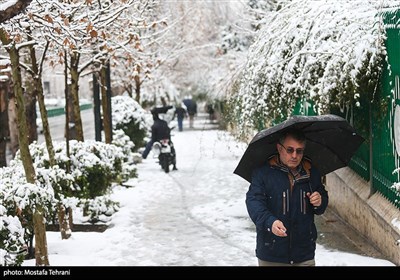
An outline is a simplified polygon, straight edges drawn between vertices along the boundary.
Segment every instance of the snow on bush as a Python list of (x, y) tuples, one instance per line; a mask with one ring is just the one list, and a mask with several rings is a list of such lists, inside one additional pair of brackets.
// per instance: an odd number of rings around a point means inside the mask
[[(4, 167), (0, 169), (0, 184), (1, 188), (0, 195), (0, 205), (4, 206), (9, 214), (16, 213), (21, 213), (27, 215), (31, 214), (35, 211), (37, 206), (48, 206), (53, 205), (56, 201), (51, 180), (43, 181), (37, 180), (35, 184), (27, 183), (24, 170), (22, 164), (16, 164), (16, 161), (12, 161), (9, 167)], [(41, 174), (39, 168), (36, 173)], [(44, 209), (49, 211), (49, 208)]]
[(24, 238), (24, 230), (21, 224), (19, 219), (15, 216), (7, 215), (7, 209), (0, 204), (0, 266), (10, 266), (23, 264), (22, 263), (24, 259), (24, 254), (23, 254), (26, 250), (26, 246)]
[[(129, 176), (136, 176), (136, 168), (125, 161), (130, 158), (129, 153), (116, 145), (93, 141), (79, 142), (75, 140), (70, 140), (70, 157), (66, 157), (66, 142), (54, 142), (55, 157), (57, 165), (50, 167), (48, 154), (45, 143), (33, 143), (29, 146), (37, 176), (36, 185), (27, 184), (19, 152), (10, 163), (10, 167), (0, 168), (0, 183), (3, 187), (0, 193), (0, 205), (4, 205), (10, 213), (17, 208), (22, 210), (22, 217), (27, 218), (38, 203), (44, 206), (47, 212), (53, 215), (52, 220), (56, 214), (57, 204), (60, 202), (66, 206), (75, 206), (79, 204), (75, 199), (94, 199), (98, 196), (102, 196), (111, 192), (112, 183), (129, 179)], [(32, 225), (30, 223), (29, 232), (31, 232)], [(113, 205), (109, 204), (114, 210)]]
[(113, 131), (113, 138), (112, 143), (116, 146), (121, 148), (124, 156), (122, 163), (122, 170), (121, 175), (120, 173), (121, 178), (119, 182), (125, 181), (130, 178), (134, 178), (138, 176), (137, 175), (135, 164), (141, 161), (141, 154), (134, 152), (134, 143), (130, 139), (124, 132), (121, 128)]
[[(0, 168), (0, 207), (4, 207), (3, 212), (12, 216), (18, 214), (17, 218), (24, 229), (24, 233), (21, 235), (27, 244), (34, 232), (32, 216), (37, 207), (41, 206), (45, 211), (43, 215), (47, 222), (49, 218), (54, 211), (57, 200), (55, 197), (51, 179), (42, 181), (36, 180), (35, 184), (27, 183), (25, 174), (22, 163), (18, 163), (17, 161), (11, 161), (10, 166), (6, 167)], [(18, 256), (15, 256), (11, 251), (9, 254), (10, 260), (15, 260), (18, 264)], [(41, 178), (43, 169), (39, 168), (37, 170), (37, 178)]]
[(145, 146), (145, 138), (152, 124), (152, 119), (151, 114), (144, 110), (134, 99), (128, 96), (125, 95), (121, 96), (116, 96), (111, 98), (112, 104), (112, 109), (113, 131), (119, 130), (123, 130), (124, 132), (130, 139), (134, 144), (133, 150), (136, 151), (141, 147)]
[(112, 215), (119, 210), (119, 203), (112, 201), (109, 196), (99, 196), (93, 199), (82, 199), (80, 204), (82, 205), (83, 209), (84, 216), (88, 217), (87, 222), (95, 223), (98, 222), (109, 222)]
[(149, 129), (152, 124), (152, 120), (151, 116), (146, 116), (150, 114), (145, 110), (132, 98), (126, 95), (118, 95), (120, 96), (115, 96), (111, 98), (112, 104), (112, 111), (113, 129), (116, 129), (119, 124), (129, 124), (132, 120), (139, 124), (139, 129)]

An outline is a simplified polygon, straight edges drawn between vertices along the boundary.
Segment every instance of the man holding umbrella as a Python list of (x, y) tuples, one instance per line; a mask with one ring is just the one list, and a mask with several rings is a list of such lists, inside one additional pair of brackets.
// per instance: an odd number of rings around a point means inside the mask
[(306, 138), (302, 130), (290, 128), (282, 132), (276, 144), (277, 154), (271, 156), (263, 166), (256, 168), (252, 174), (252, 180), (246, 196), (246, 204), (250, 217), (256, 226), (257, 236), (256, 255), (260, 266), (284, 266), (288, 265), (307, 266), (315, 266), (315, 255), (317, 232), (314, 222), (314, 214), (321, 215), (328, 206), (328, 194), (321, 181), (321, 177), (319, 172), (306, 157), (303, 157), (306, 146)]
[(328, 195), (321, 181), (321, 177), (337, 169), (347, 166), (351, 159), (365, 139), (359, 135), (346, 119), (332, 114), (309, 116), (294, 115), (281, 123), (258, 132), (251, 141), (234, 172), (251, 183), (246, 196), (246, 204), (250, 217), (256, 226), (257, 234), (256, 256), (259, 260), (259, 265), (316, 265), (314, 260), (317, 234), (313, 216), (323, 214), (328, 204)]

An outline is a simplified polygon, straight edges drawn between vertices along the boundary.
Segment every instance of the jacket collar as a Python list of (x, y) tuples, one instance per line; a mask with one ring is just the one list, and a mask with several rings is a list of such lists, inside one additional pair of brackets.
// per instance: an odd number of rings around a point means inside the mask
[(309, 179), (310, 175), (311, 164), (311, 160), (305, 157), (304, 156), (301, 162), (297, 168), (297, 174), (293, 174), (289, 168), (281, 162), (278, 154), (275, 154), (269, 158), (268, 161), (271, 167), (277, 169), (278, 169), (286, 173), (290, 174), (294, 181), (299, 181), (307, 179)]

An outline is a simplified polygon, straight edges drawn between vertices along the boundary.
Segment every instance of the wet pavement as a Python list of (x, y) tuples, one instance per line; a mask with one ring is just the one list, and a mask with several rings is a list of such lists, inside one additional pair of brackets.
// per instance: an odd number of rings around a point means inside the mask
[(382, 253), (373, 246), (372, 242), (365, 238), (352, 227), (338, 216), (333, 210), (328, 207), (328, 208), (324, 214), (320, 216), (316, 216), (315, 221), (319, 235), (317, 243), (324, 246), (324, 247), (345, 252), (366, 256), (382, 259), (387, 259)]

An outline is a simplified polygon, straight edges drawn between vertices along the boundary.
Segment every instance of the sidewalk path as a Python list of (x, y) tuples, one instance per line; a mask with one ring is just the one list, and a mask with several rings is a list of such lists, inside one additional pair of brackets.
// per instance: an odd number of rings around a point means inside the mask
[[(255, 227), (248, 215), (245, 204), (245, 196), (249, 184), (233, 172), (247, 145), (236, 141), (227, 132), (216, 130), (217, 125), (199, 116), (195, 120), (193, 129), (188, 129), (188, 121), (182, 132), (175, 131), (172, 137), (177, 153), (177, 163), (178, 171), (164, 172), (150, 152), (146, 160), (137, 165), (138, 177), (127, 182), (130, 188), (115, 186), (111, 199), (120, 202), (120, 210), (113, 215), (109, 228), (103, 232), (73, 232), (71, 239), (61, 240), (59, 232), (47, 232), (50, 264), (54, 266), (257, 266), (255, 254)], [(320, 235), (318, 241), (316, 255), (316, 266), (388, 266), (393, 264), (377, 256), (369, 247), (367, 240), (357, 239), (357, 234), (352, 234), (350, 229), (329, 212), (317, 219)], [(34, 260), (28, 260), (23, 265), (34, 265)]]

